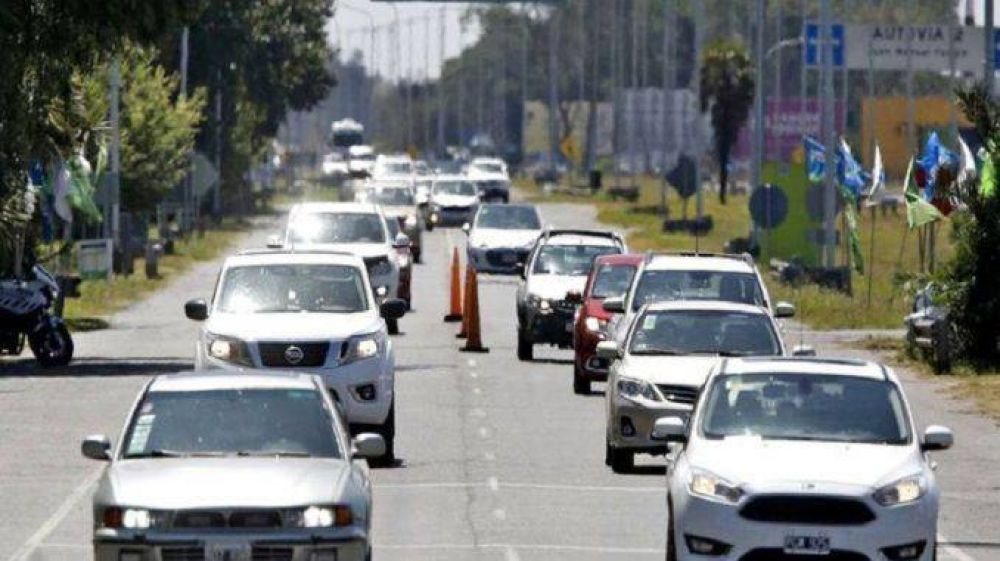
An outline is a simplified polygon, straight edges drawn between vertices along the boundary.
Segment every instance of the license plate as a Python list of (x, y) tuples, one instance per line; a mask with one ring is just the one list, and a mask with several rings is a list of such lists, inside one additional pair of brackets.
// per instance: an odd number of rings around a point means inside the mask
[(811, 536), (803, 535), (787, 535), (784, 540), (784, 551), (788, 554), (815, 555), (828, 555), (830, 552), (830, 538), (826, 536), (815, 535)]
[(206, 561), (252, 561), (252, 549), (250, 545), (245, 543), (238, 543), (226, 542), (224, 543), (210, 543), (206, 544)]

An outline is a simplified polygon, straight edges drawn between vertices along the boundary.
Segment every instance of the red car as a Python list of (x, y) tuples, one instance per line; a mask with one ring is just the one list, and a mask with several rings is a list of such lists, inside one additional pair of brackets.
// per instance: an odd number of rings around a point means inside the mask
[(602, 303), (605, 298), (624, 295), (628, 290), (638, 266), (642, 263), (643, 254), (614, 254), (599, 256), (594, 263), (582, 296), (582, 304), (578, 310), (575, 322), (573, 338), (574, 358), (574, 394), (586, 394), (590, 392), (591, 383), (595, 381), (606, 381), (608, 373), (608, 360), (596, 356), (596, 347), (599, 341), (604, 340), (604, 329), (612, 314), (603, 310)]

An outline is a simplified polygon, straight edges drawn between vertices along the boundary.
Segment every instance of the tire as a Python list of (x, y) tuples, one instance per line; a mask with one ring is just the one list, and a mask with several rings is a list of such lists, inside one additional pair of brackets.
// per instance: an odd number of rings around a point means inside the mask
[(608, 447), (610, 466), (613, 472), (619, 474), (632, 472), (634, 465), (634, 452), (615, 448), (609, 445)]
[(677, 561), (677, 556), (675, 535), (674, 528), (674, 515), (672, 509), (668, 501), (668, 517), (667, 534), (665, 558), (666, 561)]
[(520, 361), (529, 361), (533, 360), (533, 345), (531, 341), (524, 336), (522, 331), (518, 329), (517, 342), (517, 356)]
[(73, 342), (69, 332), (65, 325), (60, 323), (54, 328), (47, 328), (29, 337), (29, 345), (39, 364), (44, 367), (52, 367), (65, 366), (71, 361), (74, 350)]
[(425, 229), (429, 232), (433, 231), (435, 229), (433, 223), (429, 222), (429, 221), (425, 223)]
[(395, 318), (386, 320), (387, 330), (390, 335), (395, 335), (399, 334), (399, 330), (398, 319)]
[(377, 461), (381, 465), (392, 465), (396, 459), (394, 447), (395, 425), (395, 407), (393, 402), (390, 406), (389, 413), (385, 421), (379, 428), (377, 432), (382, 436), (386, 443), (385, 454)]
[(413, 252), (413, 257), (414, 263), (420, 264), (422, 261), (421, 250), (417, 250)]
[(574, 365), (573, 389), (575, 394), (580, 395), (589, 395), (591, 392), (591, 382), (583, 377), (580, 373), (579, 369)]

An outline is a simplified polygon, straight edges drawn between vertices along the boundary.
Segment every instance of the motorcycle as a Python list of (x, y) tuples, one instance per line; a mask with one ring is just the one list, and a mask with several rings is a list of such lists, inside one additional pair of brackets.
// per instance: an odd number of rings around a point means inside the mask
[(59, 295), (59, 286), (55, 278), (40, 265), (34, 265), (31, 270), (34, 280), (0, 280), (0, 354), (17, 356), (22, 352), (26, 337), (29, 346), (40, 365), (44, 367), (65, 366), (72, 358), (74, 347), (70, 334), (63, 320), (52, 309)]

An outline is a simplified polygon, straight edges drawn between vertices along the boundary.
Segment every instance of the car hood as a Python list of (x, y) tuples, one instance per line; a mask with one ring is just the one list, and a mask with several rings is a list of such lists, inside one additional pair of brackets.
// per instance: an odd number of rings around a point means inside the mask
[(357, 255), (361, 257), (371, 257), (388, 256), (391, 247), (386, 243), (300, 243), (294, 245), (295, 248), (302, 250), (310, 249), (345, 252)]
[(439, 194), (434, 194), (432, 198), (433, 203), (442, 206), (450, 206), (467, 207), (479, 204), (478, 196), (474, 195), (467, 196), (463, 195)]
[(577, 291), (582, 292), (586, 284), (587, 277), (583, 275), (578, 276), (560, 275), (540, 274), (538, 275), (532, 275), (527, 282), (527, 292), (533, 295), (548, 299), (561, 300), (566, 298), (567, 292), (572, 291)]
[(213, 334), (229, 336), (249, 341), (274, 340), (280, 341), (344, 339), (352, 335), (377, 331), (380, 327), (380, 319), (374, 312), (367, 312), (350, 314), (330, 313), (298, 313), (294, 312), (278, 313), (243, 314), (224, 313), (214, 312), (205, 323), (204, 329)]
[(711, 369), (718, 361), (719, 357), (712, 355), (674, 356), (644, 356), (628, 355), (622, 364), (621, 371), (622, 375), (648, 381), (657, 384), (699, 387), (703, 385)]
[(764, 440), (757, 437), (730, 437), (723, 440), (700, 439), (688, 451), (690, 464), (707, 470), (726, 479), (751, 488), (756, 487), (768, 489), (792, 488), (801, 491), (803, 484), (815, 485), (815, 490), (822, 492), (824, 487), (861, 487), (874, 489), (919, 470), (913, 447), (870, 444), (769, 440)]
[(350, 467), (346, 461), (338, 459), (294, 458), (165, 458), (119, 461), (110, 466), (104, 476), (99, 492), (108, 495), (101, 498), (109, 504), (168, 510), (220, 507), (281, 507), (336, 503), (342, 498), (349, 479)]
[(470, 233), (468, 242), (471, 247), (508, 248), (519, 248), (530, 249), (542, 231), (539, 230), (503, 229), (483, 228), (475, 228)]

